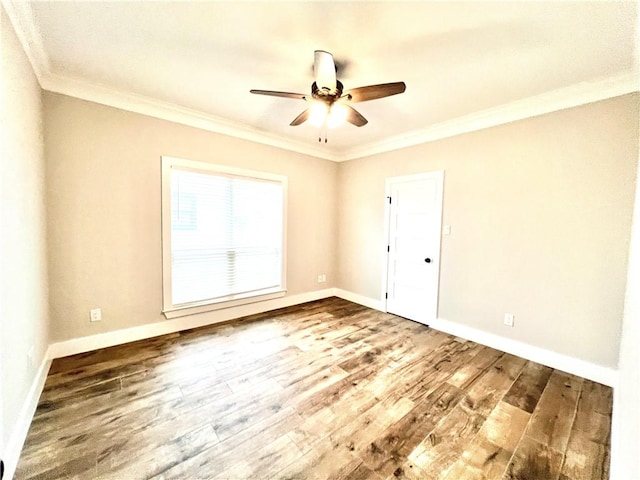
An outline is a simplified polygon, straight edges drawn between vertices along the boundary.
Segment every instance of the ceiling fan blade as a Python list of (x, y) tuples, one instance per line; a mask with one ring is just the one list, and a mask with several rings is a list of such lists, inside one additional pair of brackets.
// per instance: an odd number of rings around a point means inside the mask
[(365, 126), (369, 121), (357, 111), (353, 108), (345, 104), (341, 104), (346, 108), (347, 112), (346, 121), (358, 127)]
[(301, 124), (305, 122), (309, 117), (311, 112), (311, 108), (305, 110), (294, 119), (290, 124), (290, 126), (296, 126)]
[(299, 99), (305, 100), (308, 95), (297, 93), (284, 92), (264, 90), (258, 90), (252, 89), (249, 93), (264, 95), (282, 97), (286, 98)]
[(356, 88), (348, 91), (344, 93), (342, 98), (346, 97), (352, 102), (362, 102), (387, 97), (405, 92), (406, 86), (404, 82), (392, 82), (394, 83), (379, 84)]
[(336, 90), (336, 70), (334, 60), (332, 54), (328, 52), (320, 50), (316, 50), (314, 53), (314, 70), (315, 82), (319, 89), (323, 89), (325, 88), (333, 92)]

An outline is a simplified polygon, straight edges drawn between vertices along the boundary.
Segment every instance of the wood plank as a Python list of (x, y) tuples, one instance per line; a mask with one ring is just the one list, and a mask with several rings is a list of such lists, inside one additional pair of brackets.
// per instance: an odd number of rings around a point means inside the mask
[(564, 452), (566, 448), (576, 411), (578, 401), (582, 386), (583, 379), (555, 370), (550, 377), (547, 385), (533, 413), (530, 424), (526, 432), (527, 436), (543, 444), (560, 452)]
[(609, 479), (610, 463), (610, 453), (607, 445), (597, 441), (592, 441), (582, 435), (571, 440), (566, 453), (560, 476), (560, 480), (604, 480)]
[(470, 362), (457, 369), (447, 382), (461, 389), (466, 389), (477, 379), (485, 373), (503, 354), (503, 353), (489, 347), (484, 347), (477, 353), (472, 362)]
[(292, 440), (285, 434), (263, 446), (255, 455), (246, 458), (226, 470), (222, 471), (217, 475), (211, 478), (219, 480), (251, 478), (255, 478), (257, 473), (269, 470), (277, 471), (282, 469), (291, 464), (303, 455)]
[(565, 459), (560, 476), (561, 480), (600, 480), (609, 478), (611, 413), (612, 409), (612, 389), (592, 381), (584, 380), (582, 391), (578, 402), (576, 414), (566, 450)]
[(385, 477), (402, 467), (407, 457), (425, 438), (435, 427), (441, 419), (448, 415), (458, 404), (463, 396), (463, 391), (443, 381), (438, 388), (431, 392), (415, 404), (414, 408), (410, 411), (405, 416), (382, 433), (379, 440), (372, 442), (371, 448), (360, 454), (365, 463), (378, 473)]
[[(392, 403), (392, 397), (387, 397), (388, 401), (382, 402), (371, 409), (364, 415), (357, 419), (356, 428), (352, 428), (351, 424), (347, 424), (346, 428), (350, 431), (347, 437), (348, 441), (345, 446), (349, 450), (354, 452), (358, 455), (371, 448), (379, 437), (390, 425), (394, 424), (412, 410), (414, 403), (410, 400), (403, 397)], [(344, 442), (345, 438), (343, 428), (331, 433), (330, 437), (336, 442), (340, 439)]]
[(358, 460), (350, 450), (334, 446), (333, 442), (328, 438), (324, 438), (316, 443), (298, 461), (291, 464), (278, 472), (276, 478), (284, 480), (325, 480), (336, 472), (346, 468), (350, 463)]
[[(381, 353), (371, 355), (370, 360), (363, 360), (361, 355), (349, 364), (340, 364), (341, 366), (351, 370), (349, 375), (327, 389), (319, 391), (298, 403), (297, 410), (312, 414), (326, 407), (333, 407), (340, 404), (340, 408), (351, 409), (349, 404), (354, 401), (361, 401), (367, 403), (374, 397), (382, 394), (381, 389), (388, 389), (392, 385), (384, 378), (394, 377), (399, 383), (403, 380), (391, 360)], [(405, 360), (414, 357), (407, 354)]]
[(114, 378), (109, 380), (96, 382), (88, 385), (83, 384), (81, 388), (75, 388), (65, 394), (60, 394), (52, 397), (45, 392), (43, 392), (36, 411), (37, 416), (43, 415), (47, 412), (60, 410), (62, 408), (68, 408), (74, 404), (85, 401), (88, 399), (98, 397), (108, 393), (122, 389), (120, 378)]
[[(457, 388), (449, 392), (445, 391), (445, 395), (456, 394), (449, 399), (438, 397), (438, 390), (434, 391), (434, 397), (429, 396), (425, 399), (438, 398), (435, 408), (428, 402), (418, 405), (416, 410), (424, 408), (430, 417), (420, 419), (421, 429), (413, 434), (415, 424), (412, 417), (408, 417), (392, 427), (391, 431), (385, 432), (384, 441), (379, 444), (363, 458), (380, 473), (386, 476), (402, 466), (400, 459), (406, 457), (421, 440), (435, 427), (436, 423), (462, 399), (461, 406), (471, 413), (475, 411), (482, 416), (488, 415), (498, 401), (510, 387), (525, 363), (525, 360), (509, 355), (501, 357), (494, 367), (490, 369), (464, 397), (462, 391)], [(442, 416), (437, 415), (442, 406), (446, 407)], [(438, 384), (438, 380), (433, 377), (432, 384)], [(416, 471), (413, 464), (410, 471)], [(449, 381), (444, 385), (451, 385)], [(408, 419), (412, 421), (407, 424)]]
[(502, 477), (530, 419), (530, 414), (505, 402), (500, 402), (491, 413), (476, 436), (453, 465), (443, 478), (443, 480), (490, 480)]
[(289, 433), (301, 450), (305, 450), (317, 443), (328, 438), (331, 442), (333, 451), (343, 449), (356, 454), (366, 449), (373, 440), (390, 425), (394, 423), (405, 415), (413, 406), (413, 402), (407, 399), (390, 396), (379, 402), (372, 402), (368, 408), (357, 415), (349, 414), (343, 417), (327, 410), (323, 410), (306, 421), (298, 428)]
[(49, 373), (55, 380), (55, 375), (59, 373), (71, 373), (76, 376), (79, 372), (89, 366), (100, 368), (111, 368), (114, 366), (138, 363), (145, 359), (156, 357), (171, 349), (172, 342), (180, 337), (178, 333), (174, 333), (113, 347), (105, 348), (66, 357), (54, 359), (50, 368)]
[(488, 416), (510, 388), (526, 364), (526, 360), (505, 353), (475, 384), (470, 387), (462, 401), (462, 405), (473, 410), (484, 416)]
[(527, 362), (522, 372), (509, 391), (503, 400), (529, 413), (533, 413), (536, 406), (552, 372), (551, 368), (532, 362)]
[(526, 436), (524, 436), (518, 445), (503, 477), (506, 480), (530, 480), (534, 479), (555, 480), (559, 479), (561, 465), (563, 458), (562, 454)]
[(376, 473), (364, 464), (360, 458), (356, 458), (329, 476), (327, 480), (341, 480), (345, 479), (354, 480), (381, 480), (382, 478)]
[(131, 461), (115, 465), (103, 464), (104, 471), (99, 470), (100, 478), (105, 479), (149, 478), (159, 474), (174, 466), (194, 456), (219, 442), (214, 433), (211, 425), (206, 424), (170, 442), (160, 444), (150, 451), (137, 455), (135, 451), (131, 452), (136, 457)]
[(256, 408), (256, 401), (254, 397), (243, 394), (234, 395), (223, 400), (224, 405), (212, 406), (223, 413), (218, 415), (212, 423), (219, 438), (224, 440), (247, 428), (252, 423), (258, 421), (271, 415), (276, 411), (293, 406), (300, 400), (321, 390), (345, 377), (348, 374), (338, 367), (330, 367), (284, 389), (282, 387), (269, 396), (260, 395), (261, 408)]
[(71, 478), (75, 477), (84, 478), (95, 478), (96, 474), (96, 451), (73, 457), (60, 461), (31, 463), (27, 464), (23, 463), (19, 464), (16, 472), (14, 478), (18, 479), (23, 478), (27, 478), (35, 480), (47, 480), (61, 478)]
[(409, 460), (405, 460), (402, 465), (394, 470), (392, 474), (388, 476), (386, 480), (422, 480), (429, 479), (435, 477), (430, 477), (422, 470), (419, 467)]
[(42, 432), (28, 438), (29, 450), (30, 457), (37, 457), (39, 451), (43, 448), (53, 448), (64, 454), (69, 451), (75, 450), (80, 451), (86, 445), (92, 448), (102, 448), (111, 443), (118, 443), (123, 435), (133, 436), (163, 422), (175, 421), (192, 411), (208, 408), (209, 404), (227, 395), (228, 389), (223, 386), (226, 390), (221, 390), (218, 385), (212, 389), (206, 390), (188, 398), (180, 397), (174, 400), (165, 400), (150, 408), (145, 398), (134, 398), (123, 406), (111, 405), (107, 403), (90, 421), (74, 419), (72, 410), (67, 418), (68, 424), (63, 423), (64, 418), (55, 424), (52, 433)]
[(447, 471), (459, 457), (465, 449), (470, 441), (477, 433), (486, 419), (482, 416), (458, 405), (446, 416), (436, 426), (428, 435), (407, 457), (409, 461), (416, 465), (423, 471), (427, 478), (438, 478), (442, 473)]
[(154, 477), (159, 479), (207, 478), (217, 475), (222, 471), (238, 466), (246, 459), (258, 455), (265, 445), (286, 434), (301, 420), (297, 413), (291, 409), (283, 409), (268, 418), (258, 422), (234, 436), (211, 447), (184, 461), (173, 466)]
[[(51, 411), (49, 415), (36, 417), (32, 423), (29, 436), (22, 453), (26, 458), (33, 452), (41, 452), (54, 445), (57, 450), (61, 450), (66, 443), (73, 443), (67, 439), (82, 436), (112, 422), (128, 413), (143, 409), (152, 409), (174, 399), (182, 398), (181, 391), (176, 387), (138, 395), (136, 388), (116, 391), (103, 395), (88, 398), (61, 409)], [(108, 433), (102, 429), (101, 434)]]

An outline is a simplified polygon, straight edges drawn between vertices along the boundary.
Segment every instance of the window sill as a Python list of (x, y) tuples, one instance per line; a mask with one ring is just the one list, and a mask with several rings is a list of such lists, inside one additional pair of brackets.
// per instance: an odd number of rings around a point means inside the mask
[(280, 298), (286, 295), (286, 290), (280, 290), (259, 295), (233, 299), (200, 304), (194, 304), (164, 309), (162, 312), (166, 319), (171, 319), (191, 315), (224, 309), (268, 300)]

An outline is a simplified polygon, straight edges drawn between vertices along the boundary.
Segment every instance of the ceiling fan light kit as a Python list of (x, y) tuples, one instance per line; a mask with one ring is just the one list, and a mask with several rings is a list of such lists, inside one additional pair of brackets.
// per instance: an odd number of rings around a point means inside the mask
[[(250, 93), (264, 95), (304, 100), (312, 104), (294, 119), (290, 125), (297, 126), (307, 121), (325, 132), (324, 137), (326, 144), (327, 140), (326, 132), (327, 128), (335, 128), (346, 121), (358, 127), (364, 126), (368, 123), (367, 119), (347, 103), (353, 103), (367, 101), (386, 97), (402, 93), (406, 90), (405, 82), (397, 82), (361, 87), (344, 92), (343, 84), (336, 77), (336, 68), (332, 53), (316, 49), (314, 53), (314, 72), (315, 80), (311, 86), (311, 95), (296, 93), (265, 90), (250, 90)], [(323, 140), (320, 134), (319, 141)]]

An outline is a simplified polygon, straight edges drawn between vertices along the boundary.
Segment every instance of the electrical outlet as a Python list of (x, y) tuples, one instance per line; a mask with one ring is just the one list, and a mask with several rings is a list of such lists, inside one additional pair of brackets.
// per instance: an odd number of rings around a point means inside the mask
[(503, 320), (504, 325), (512, 327), (514, 326), (514, 318), (515, 318), (514, 314), (512, 314), (506, 313), (504, 317), (504, 322)]
[(101, 321), (101, 310), (100, 308), (90, 309), (90, 321), (93, 322)]
[(317, 281), (318, 283), (322, 283), (326, 282), (326, 274), (319, 274), (317, 277)]

